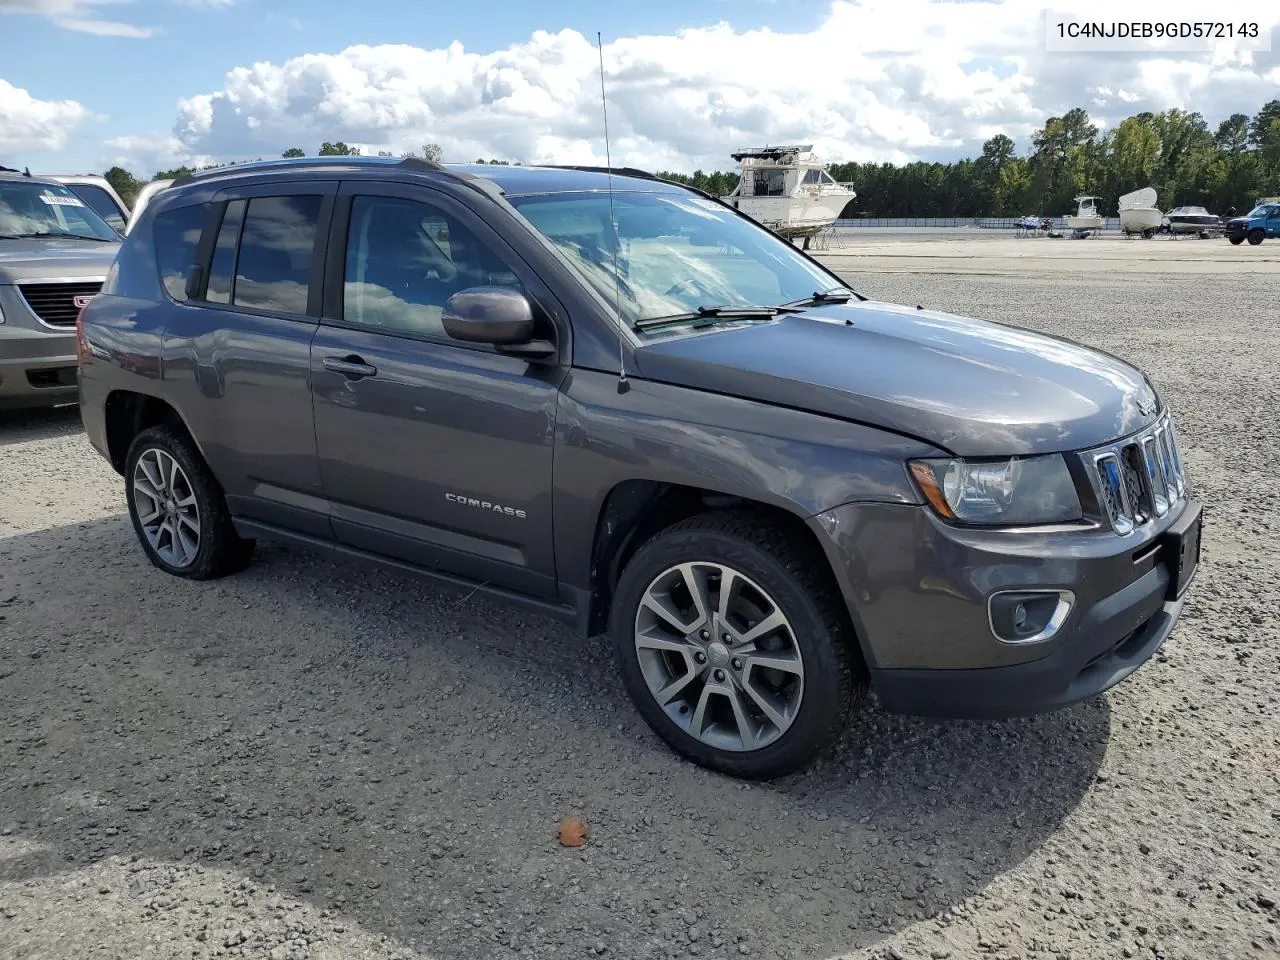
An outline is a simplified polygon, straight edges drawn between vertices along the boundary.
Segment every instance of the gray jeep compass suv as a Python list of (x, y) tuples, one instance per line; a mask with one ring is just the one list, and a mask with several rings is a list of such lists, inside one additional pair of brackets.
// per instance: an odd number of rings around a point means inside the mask
[(257, 537), (327, 548), (507, 598), (566, 621), (588, 636), (608, 633), (625, 686), (651, 728), (687, 758), (742, 777), (772, 777), (804, 766), (832, 743), (869, 687), (889, 710), (956, 716), (1008, 716), (1048, 710), (1100, 693), (1137, 669), (1170, 635), (1199, 556), (1200, 506), (1191, 500), (1171, 416), (1144, 374), (1114, 357), (1025, 329), (870, 301), (794, 246), (713, 198), (634, 170), (435, 165), (424, 161), (345, 157), (250, 164), (189, 175), (156, 195), (126, 239), (100, 295), (82, 312), (78, 345), (82, 415), (91, 441), (126, 480), (128, 510), (146, 556), (164, 572), (195, 579), (223, 576), (247, 564)]

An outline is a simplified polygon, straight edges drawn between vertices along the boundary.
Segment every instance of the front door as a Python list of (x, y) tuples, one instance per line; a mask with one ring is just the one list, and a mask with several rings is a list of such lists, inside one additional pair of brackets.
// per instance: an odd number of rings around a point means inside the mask
[(521, 289), (547, 302), (549, 294), (499, 236), (456, 199), (426, 187), (349, 181), (340, 188), (327, 271), (325, 314), (311, 349), (317, 447), (322, 481), (337, 539), (353, 546), (483, 582), (547, 598), (556, 594), (552, 540), (552, 454), (559, 385), (566, 368), (504, 355), (490, 347), (451, 340), (444, 332), (440, 314), (449, 295), (471, 286), (500, 284)]

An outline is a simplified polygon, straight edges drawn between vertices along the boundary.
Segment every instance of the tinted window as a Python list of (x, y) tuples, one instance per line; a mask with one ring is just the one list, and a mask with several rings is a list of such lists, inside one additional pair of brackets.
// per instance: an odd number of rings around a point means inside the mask
[(236, 250), (242, 224), (246, 201), (238, 200), (226, 204), (211, 263), (206, 299), (218, 303), (230, 303), (232, 280), (235, 273)]
[(92, 184), (75, 183), (67, 185), (69, 189), (84, 201), (109, 224), (122, 230), (125, 226), (126, 220), (125, 216), (108, 193), (99, 186)]
[(311, 266), (322, 199), (320, 195), (254, 198), (249, 201), (240, 241), (232, 300), (237, 305), (279, 312), (306, 314)]
[(186, 299), (185, 286), (187, 277), (195, 260), (207, 208), (205, 205), (193, 205), (163, 211), (154, 218), (153, 235), (159, 272), (165, 289), (172, 298), (182, 301)]
[(764, 170), (755, 172), (754, 187), (754, 196), (786, 196), (786, 189), (785, 170)]
[(445, 337), (441, 319), (443, 306), (452, 294), (472, 286), (495, 285), (521, 288), (520, 282), (507, 265), (459, 221), (427, 203), (393, 198), (357, 197), (353, 200), (347, 246), (344, 291), (344, 319), (351, 323), (398, 332)]

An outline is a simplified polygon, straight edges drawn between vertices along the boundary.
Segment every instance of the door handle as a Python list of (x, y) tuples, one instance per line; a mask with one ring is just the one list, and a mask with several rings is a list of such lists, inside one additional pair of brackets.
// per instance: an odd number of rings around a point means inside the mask
[(325, 357), (322, 362), (325, 369), (341, 374), (349, 380), (354, 380), (377, 375), (377, 371), (375, 367), (364, 362), (360, 356), (349, 355), (345, 357)]

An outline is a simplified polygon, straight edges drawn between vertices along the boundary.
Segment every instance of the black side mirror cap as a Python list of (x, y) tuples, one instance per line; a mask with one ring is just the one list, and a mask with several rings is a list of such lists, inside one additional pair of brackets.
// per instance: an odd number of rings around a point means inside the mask
[(452, 295), (445, 304), (442, 313), (442, 324), (449, 337), (462, 341), (507, 346), (527, 344), (532, 340), (535, 323), (533, 304), (523, 292), (504, 287), (478, 286), (462, 290)]

